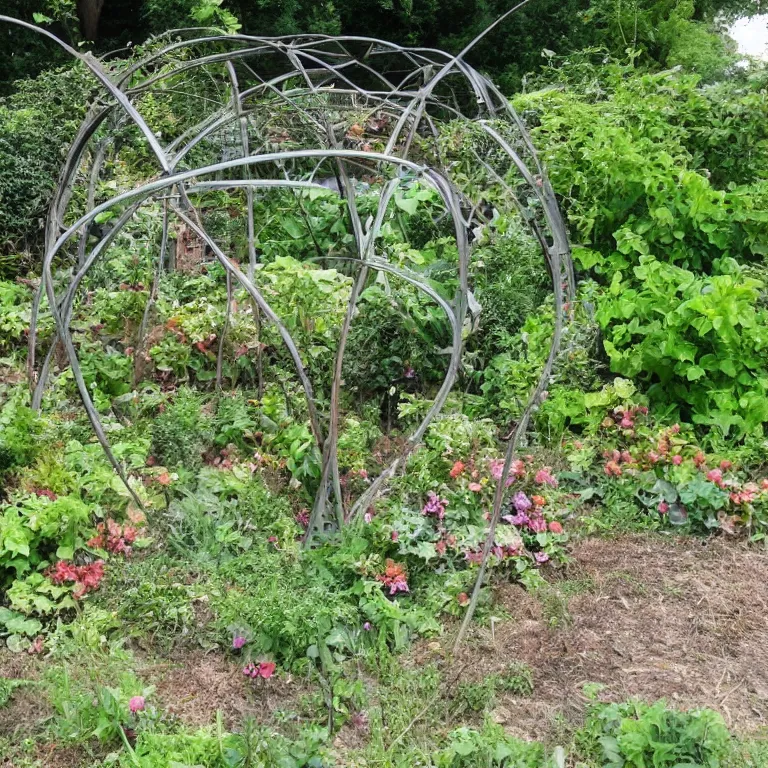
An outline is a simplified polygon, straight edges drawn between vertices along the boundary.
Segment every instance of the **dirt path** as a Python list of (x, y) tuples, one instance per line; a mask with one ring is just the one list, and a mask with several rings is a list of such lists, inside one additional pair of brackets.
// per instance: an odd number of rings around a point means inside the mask
[(592, 539), (577, 543), (564, 581), (553, 580), (551, 589), (536, 597), (513, 585), (503, 590), (500, 599), (511, 618), (495, 625), (495, 631), (477, 629), (472, 650), (486, 656), (480, 669), (474, 669), (473, 677), (501, 670), (513, 658), (526, 662), (533, 670), (535, 690), (531, 698), (502, 697), (493, 716), (511, 731), (528, 738), (539, 738), (556, 728), (557, 716), (576, 717), (584, 707), (583, 684), (589, 682), (604, 684), (603, 696), (617, 700), (635, 697), (651, 700), (662, 698), (679, 707), (707, 706), (720, 711), (730, 727), (743, 734), (768, 726), (768, 552), (718, 540), (705, 541), (654, 536), (627, 536), (614, 539)]

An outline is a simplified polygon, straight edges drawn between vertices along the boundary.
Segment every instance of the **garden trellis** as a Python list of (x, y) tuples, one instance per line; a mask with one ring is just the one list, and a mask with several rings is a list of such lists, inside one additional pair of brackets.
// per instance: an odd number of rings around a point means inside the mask
[[(148, 54), (126, 66), (74, 51), (45, 30), (5, 17), (1, 19), (48, 35), (83, 63), (100, 82), (102, 93), (95, 99), (70, 148), (49, 210), (41, 283), (34, 305), (29, 337), (28, 369), (34, 407), (40, 409), (57, 345), (62, 345), (89, 420), (111, 464), (139, 505), (141, 501), (112, 450), (82, 373), (70, 326), (82, 279), (101, 261), (120, 232), (146, 204), (162, 206), (162, 234), (154, 265), (154, 277), (136, 346), (143, 348), (160, 278), (168, 267), (170, 230), (174, 222), (194, 234), (226, 272), (229, 321), (234, 283), (247, 292), (257, 317), (276, 328), (292, 360), (305, 395), (312, 433), (323, 462), (306, 540), (308, 545), (316, 533), (360, 519), (395, 473), (401, 470), (444, 405), (460, 372), (464, 330), (480, 310), (469, 285), (470, 229), (479, 218), (484, 190), (495, 189), (495, 201), (516, 209), (541, 247), (552, 278), (555, 320), (549, 355), (508, 442), (503, 470), (497, 484), (480, 571), (460, 639), (471, 619), (500, 517), (510, 466), (535, 408), (544, 396), (559, 349), (569, 300), (573, 299), (574, 279), (566, 232), (551, 185), (523, 122), (495, 85), (463, 60), (469, 47), (456, 57), (438, 50), (404, 47), (381, 40), (349, 36), (295, 36), (275, 38), (213, 34), (194, 37), (207, 30), (174, 30), (150, 42)], [(348, 510), (344, 508), (337, 457), (342, 372), (345, 350), (358, 299), (372, 275), (382, 272), (407, 282), (433, 300), (445, 313), (452, 335), (447, 373), (430, 407), (397, 455)], [(321, 414), (297, 344), (254, 281), (258, 262), (254, 200), (271, 189), (293, 190), (298, 207), (306, 190), (329, 193), (321, 179), (336, 178), (336, 193), (343, 197), (354, 240), (351, 256), (328, 255), (343, 262), (354, 278), (334, 360), (329, 407)], [(422, 274), (389, 261), (376, 243), (403, 190), (416, 182), (434, 190), (450, 219), (458, 255), (458, 288), (451, 302), (442, 297)], [(198, 123), (166, 143), (150, 129), (141, 111), (142, 99), (161, 92), (191, 72), (203, 73), (220, 84), (221, 102), (213, 107), (206, 101)], [(158, 172), (133, 188), (96, 205), (94, 192), (106, 157), (125, 125), (132, 126), (153, 157)], [(192, 199), (198, 194), (219, 189), (244, 190), (248, 262), (244, 271), (208, 231)], [(473, 178), (454, 171), (435, 140), (445, 123), (461, 124), (473, 138)], [(372, 151), (349, 135), (350, 126), (374, 120), (385, 150)], [(46, 353), (38, 356), (38, 326), (44, 296), (56, 330)], [(367, 194), (377, 194), (375, 213), (364, 218), (358, 205), (360, 173), (370, 180)], [(70, 225), (73, 194), (87, 167), (85, 213)], [(217, 145), (222, 158), (199, 168), (190, 163), (196, 147)], [(289, 125), (291, 140), (277, 147), (265, 137), (269, 122)], [(114, 213), (110, 228), (92, 245), (92, 225), (106, 213)], [(69, 281), (54, 280), (54, 264), (75, 258)], [(217, 384), (221, 383), (223, 332), (218, 347)]]

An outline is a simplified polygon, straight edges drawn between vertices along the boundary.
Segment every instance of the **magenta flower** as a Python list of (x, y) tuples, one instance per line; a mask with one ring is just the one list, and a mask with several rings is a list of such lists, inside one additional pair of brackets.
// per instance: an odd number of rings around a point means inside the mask
[(236, 650), (241, 649), (245, 645), (247, 641), (246, 637), (238, 634), (233, 637), (232, 644), (232, 648)]
[(415, 370), (410, 366), (409, 366), (405, 369), (404, 374), (405, 378), (410, 379), (411, 379), (415, 378), (416, 374)]
[(531, 501), (524, 492), (520, 491), (513, 496), (513, 505), (518, 513), (526, 513), (533, 506)]
[(426, 516), (432, 515), (436, 517), (440, 520), (443, 520), (445, 516), (445, 508), (448, 504), (448, 501), (437, 496), (436, 492), (429, 491), (427, 495), (427, 501), (422, 509), (422, 514)]
[(525, 525), (529, 523), (529, 518), (526, 514), (521, 512), (514, 516), (510, 515), (505, 515), (502, 519), (511, 524), (516, 526), (520, 526)]
[(143, 696), (133, 696), (129, 702), (129, 706), (130, 712), (134, 714), (145, 709), (145, 700)]
[(372, 628), (372, 624), (371, 626), (370, 622), (365, 622), (363, 625), (363, 630), (366, 631), (370, 631)]

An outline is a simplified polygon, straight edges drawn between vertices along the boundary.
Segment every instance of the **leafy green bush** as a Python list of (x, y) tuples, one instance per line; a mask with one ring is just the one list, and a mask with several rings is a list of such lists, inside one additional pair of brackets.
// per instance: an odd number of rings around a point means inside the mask
[(44, 73), (34, 80), (22, 80), (17, 83), (14, 94), (0, 101), (0, 229), (4, 241), (16, 244), (16, 248), (32, 245), (41, 238), (46, 209), (58, 175), (62, 159), (86, 112), (88, 95), (91, 85), (85, 66), (69, 65)]
[(222, 565), (219, 572), (226, 585), (221, 595), (210, 602), (216, 617), (216, 624), (225, 637), (231, 638), (232, 627), (244, 627), (252, 639), (249, 649), (254, 656), (267, 653), (288, 667), (305, 658), (309, 646), (325, 643), (332, 630), (359, 623), (356, 599), (342, 589), (327, 570), (312, 568), (309, 560), (278, 551), (274, 544), (258, 543), (238, 558)]
[(0, 509), (0, 564), (2, 580), (6, 585), (11, 572), (17, 577), (50, 562), (53, 558), (71, 560), (76, 550), (84, 546), (90, 532), (90, 508), (79, 499), (71, 496), (62, 496), (52, 500), (46, 496), (24, 496), (17, 499), (15, 503), (3, 505)]
[(188, 388), (180, 388), (176, 393), (173, 399), (155, 419), (152, 424), (152, 436), (151, 451), (158, 463), (173, 468), (181, 466), (193, 472), (202, 464), (202, 455), (210, 443), (210, 419), (203, 412), (203, 400), (199, 394)]
[(628, 377), (644, 379), (650, 386), (648, 394), (652, 401), (664, 405), (667, 412), (719, 430), (727, 437), (732, 432), (736, 437), (758, 430), (768, 421), (768, 312), (757, 305), (761, 282), (744, 276), (735, 261), (723, 261), (720, 265), (721, 274), (705, 277), (643, 255), (633, 274), (641, 281), (637, 289), (617, 271), (608, 291), (600, 301), (597, 317), (606, 334), (604, 343), (614, 371)]
[(438, 768), (473, 768), (480, 765), (492, 768), (500, 768), (504, 766), (515, 766), (515, 768), (541, 768), (546, 764), (544, 749), (539, 743), (526, 741), (507, 735), (503, 728), (497, 724), (486, 723), (481, 731), (465, 727), (456, 729), (449, 734), (449, 742), (447, 746), (433, 755), (434, 765)]
[(204, 766), (208, 768), (228, 768), (239, 765), (289, 766), (293, 768), (321, 768), (328, 765), (325, 746), (328, 732), (316, 727), (305, 727), (292, 740), (273, 730), (246, 723), (242, 733), (233, 734), (220, 729), (205, 729), (193, 732), (164, 733), (160, 731), (144, 731), (138, 736), (133, 755), (123, 755), (118, 765), (127, 768), (171, 768), (182, 765)]
[(45, 423), (39, 414), (27, 406), (28, 394), (19, 389), (12, 392), (0, 411), (0, 479), (6, 477), (11, 471), (30, 465), (43, 447), (40, 438), (44, 430)]
[(626, 768), (632, 767), (675, 768), (685, 764), (699, 768), (720, 768), (729, 754), (731, 738), (721, 716), (713, 711), (704, 709), (685, 712), (669, 709), (663, 700), (651, 705), (636, 701), (618, 704), (594, 704), (589, 713), (587, 723), (576, 739), (585, 753), (598, 759), (607, 768)]
[(276, 536), (280, 541), (289, 542), (298, 535), (299, 529), (293, 518), (290, 505), (285, 497), (272, 495), (258, 475), (249, 476), (247, 469), (236, 465), (230, 473), (205, 466), (198, 475), (195, 490), (183, 491), (182, 497), (172, 501), (164, 519), (169, 528), (168, 539), (171, 550), (195, 562), (204, 563), (229, 559), (247, 551), (266, 536)]

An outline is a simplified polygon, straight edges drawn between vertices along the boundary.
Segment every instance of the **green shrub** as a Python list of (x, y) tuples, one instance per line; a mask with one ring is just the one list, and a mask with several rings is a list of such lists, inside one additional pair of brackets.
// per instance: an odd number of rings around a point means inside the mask
[(500, 725), (487, 723), (481, 731), (465, 727), (459, 728), (449, 733), (449, 742), (446, 747), (433, 755), (434, 765), (438, 768), (475, 768), (475, 766), (487, 766), (491, 768), (502, 768), (502, 766), (513, 766), (517, 768), (541, 768), (546, 765), (544, 749), (540, 743), (528, 742), (508, 735)]
[(181, 388), (176, 393), (173, 399), (155, 419), (152, 424), (152, 436), (151, 451), (158, 463), (171, 468), (182, 466), (192, 472), (202, 464), (202, 455), (210, 443), (210, 419), (202, 413), (203, 400), (199, 394), (188, 388)]
[(721, 768), (731, 749), (731, 737), (720, 715), (708, 709), (685, 711), (670, 709), (663, 700), (650, 705), (636, 700), (619, 704), (596, 703), (591, 707), (585, 727), (577, 735), (577, 743), (584, 755), (597, 759), (607, 768), (622, 768), (652, 766), (656, 768), (678, 768), (684, 764), (701, 768)]
[(232, 627), (243, 627), (250, 636), (249, 650), (253, 655), (268, 654), (284, 665), (290, 666), (306, 656), (308, 647), (326, 642), (333, 629), (359, 623), (356, 599), (338, 586), (329, 571), (312, 568), (309, 560), (280, 552), (271, 544), (260, 542), (238, 558), (222, 565), (219, 572), (225, 584), (221, 596), (211, 601), (211, 607), (217, 617), (216, 624), (225, 637), (231, 638)]
[(38, 455), (43, 446), (40, 438), (44, 430), (45, 423), (39, 414), (27, 406), (28, 394), (17, 388), (10, 396), (0, 410), (0, 480), (16, 469), (29, 466)]
[(760, 282), (745, 276), (733, 260), (721, 260), (720, 273), (709, 278), (643, 255), (633, 273), (640, 283), (636, 288), (617, 271), (606, 295), (600, 300), (597, 318), (606, 335), (604, 344), (614, 371), (624, 376), (645, 380), (651, 401), (666, 406), (666, 411), (709, 427), (715, 427), (725, 436), (761, 431), (768, 418), (768, 312), (758, 306)]

